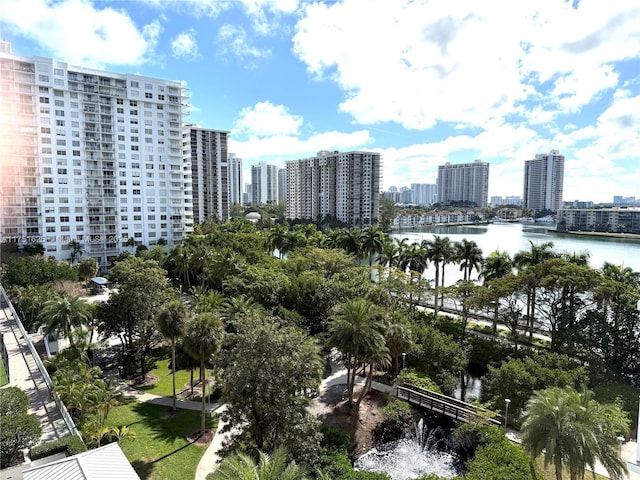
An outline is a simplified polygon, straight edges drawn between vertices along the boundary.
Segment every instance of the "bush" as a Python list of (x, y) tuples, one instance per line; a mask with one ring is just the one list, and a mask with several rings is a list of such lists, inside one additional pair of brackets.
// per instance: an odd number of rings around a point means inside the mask
[(396, 385), (408, 384), (420, 388), (433, 391), (437, 393), (442, 393), (440, 387), (430, 378), (426, 375), (412, 368), (404, 368), (396, 379)]
[(397, 399), (393, 399), (383, 408), (383, 412), (388, 419), (399, 424), (403, 425), (407, 425), (411, 421), (412, 417), (412, 413), (410, 405), (405, 401)]
[(0, 416), (27, 414), (29, 405), (29, 397), (24, 391), (17, 387), (11, 386), (0, 390)]
[(88, 450), (82, 439), (74, 435), (72, 436), (68, 436), (61, 439), (44, 443), (33, 447), (30, 451), (30, 456), (31, 460), (35, 460), (64, 452), (68, 457)]
[(41, 433), (41, 427), (37, 417), (26, 414), (4, 416), (0, 417), (0, 468), (4, 468), (12, 465), (16, 463), (21, 463), (22, 457), (21, 450), (29, 447), (39, 440)]
[(322, 446), (330, 450), (342, 450), (347, 451), (350, 445), (350, 437), (349, 433), (337, 427), (322, 427), (321, 431), (323, 436), (321, 443)]
[(618, 398), (620, 400), (622, 409), (627, 413), (631, 422), (631, 429), (634, 430), (638, 427), (638, 409), (639, 395), (640, 391), (636, 388), (627, 384), (619, 382), (610, 382), (593, 387), (594, 399), (600, 403), (615, 403)]

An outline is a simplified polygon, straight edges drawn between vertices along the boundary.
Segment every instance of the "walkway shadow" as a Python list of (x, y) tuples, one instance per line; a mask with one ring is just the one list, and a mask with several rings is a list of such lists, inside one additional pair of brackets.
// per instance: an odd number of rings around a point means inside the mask
[[(139, 403), (133, 407), (134, 411), (139, 415), (143, 424), (151, 430), (153, 438), (160, 440), (171, 441), (178, 439), (185, 439), (199, 430), (201, 417), (199, 411), (178, 409), (176, 413), (172, 412), (170, 407), (147, 403)], [(211, 418), (207, 418), (206, 428), (210, 429), (212, 424)]]

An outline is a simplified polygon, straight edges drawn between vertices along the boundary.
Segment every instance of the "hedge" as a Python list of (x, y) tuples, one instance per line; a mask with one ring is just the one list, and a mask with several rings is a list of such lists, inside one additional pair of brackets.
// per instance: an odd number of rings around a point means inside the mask
[(31, 460), (41, 459), (55, 454), (64, 452), (68, 457), (88, 450), (82, 439), (75, 435), (73, 436), (68, 436), (61, 439), (44, 443), (31, 448), (30, 455)]
[(34, 444), (39, 440), (41, 433), (41, 427), (38, 419), (34, 416), (26, 414), (15, 414), (17, 415), (0, 416), (0, 468), (4, 468), (22, 462), (22, 450), (29, 447)]
[(28, 394), (19, 388), (14, 386), (10, 387), (7, 387), (0, 390), (0, 416), (27, 414), (28, 411), (29, 403), (29, 398)]

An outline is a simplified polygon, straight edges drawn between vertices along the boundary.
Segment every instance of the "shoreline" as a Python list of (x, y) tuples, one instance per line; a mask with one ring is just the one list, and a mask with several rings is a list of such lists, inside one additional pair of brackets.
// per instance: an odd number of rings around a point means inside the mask
[(590, 237), (611, 238), (617, 239), (636, 240), (640, 241), (640, 234), (626, 233), (604, 232), (596, 232), (574, 231), (558, 231), (555, 229), (548, 229), (547, 232), (555, 234), (564, 235), (570, 235)]

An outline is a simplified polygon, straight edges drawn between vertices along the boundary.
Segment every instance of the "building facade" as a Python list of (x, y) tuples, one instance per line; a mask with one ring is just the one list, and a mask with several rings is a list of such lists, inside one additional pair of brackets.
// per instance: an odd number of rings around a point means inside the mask
[(336, 219), (349, 227), (365, 227), (377, 224), (379, 216), (381, 172), (382, 167), (380, 154), (372, 152), (356, 152), (320, 151), (316, 157), (286, 162), (287, 182), (287, 217), (291, 219), (301, 219), (317, 221), (330, 217)]
[(625, 233), (640, 234), (640, 208), (636, 207), (607, 207), (603, 208), (561, 208), (558, 213), (558, 221), (557, 230), (562, 231), (610, 232), (611, 233)]
[(426, 184), (412, 183), (411, 186), (412, 198), (411, 202), (418, 205), (431, 205), (437, 202), (437, 184)]
[(94, 257), (103, 268), (129, 245), (165, 243), (171, 246), (183, 240), (193, 224), (190, 164), (183, 156), (182, 138), (185, 92), (179, 82), (72, 66), (49, 58), (12, 55), (6, 42), (0, 52), (0, 233), (3, 241), (14, 241), (20, 244), (43, 243), (47, 255), (62, 260), (70, 259), (70, 241), (79, 241), (86, 256)]
[(225, 220), (229, 218), (230, 193), (230, 173), (228, 157), (228, 131), (206, 129), (196, 125), (186, 124), (184, 130), (184, 145), (185, 157), (189, 158), (191, 166), (192, 180), (193, 217), (196, 224), (209, 220)]
[(259, 162), (259, 164), (252, 166), (251, 175), (252, 173), (252, 197), (251, 202), (253, 205), (273, 203), (277, 203), (278, 193), (278, 170), (276, 165), (267, 164), (266, 162)]
[(536, 154), (535, 159), (525, 161), (523, 203), (524, 208), (532, 209), (536, 211), (549, 210), (557, 212), (562, 205), (564, 169), (564, 163), (565, 157), (559, 154), (559, 150), (551, 150), (549, 154)]
[(230, 205), (236, 204), (241, 205), (243, 204), (243, 178), (242, 159), (235, 156), (234, 152), (228, 154), (229, 168), (229, 201)]
[(445, 205), (474, 206), (486, 209), (488, 200), (489, 163), (477, 160), (472, 163), (456, 164), (447, 163), (438, 167), (438, 203)]
[(278, 202), (285, 202), (286, 200), (287, 183), (286, 168), (278, 168), (278, 194), (277, 198)]

